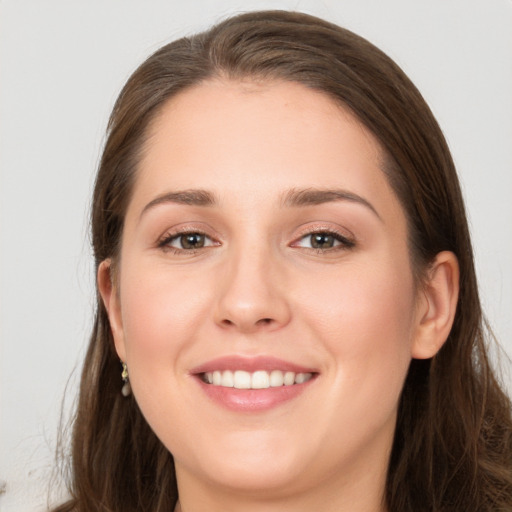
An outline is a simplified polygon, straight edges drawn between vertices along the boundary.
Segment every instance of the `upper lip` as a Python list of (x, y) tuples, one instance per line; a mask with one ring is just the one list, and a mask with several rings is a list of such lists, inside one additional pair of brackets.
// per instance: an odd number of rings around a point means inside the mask
[(249, 372), (254, 372), (260, 370), (270, 371), (275, 370), (280, 370), (285, 372), (306, 373), (317, 373), (317, 371), (313, 368), (303, 366), (271, 356), (254, 356), (250, 357), (244, 356), (232, 355), (217, 358), (206, 362), (192, 369), (190, 373), (195, 375), (214, 371), (237, 370), (241, 370)]

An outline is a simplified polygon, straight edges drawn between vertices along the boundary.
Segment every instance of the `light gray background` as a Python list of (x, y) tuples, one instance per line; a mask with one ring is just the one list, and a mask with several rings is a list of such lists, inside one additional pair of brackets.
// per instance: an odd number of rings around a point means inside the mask
[[(0, 481), (6, 482), (6, 491), (0, 497), (0, 512), (43, 511), (56, 441), (58, 418), (66, 384), (73, 369), (80, 365), (89, 332), (94, 294), (92, 268), (87, 232), (88, 201), (108, 115), (115, 97), (131, 71), (151, 52), (170, 39), (202, 29), (229, 13), (264, 8), (296, 9), (325, 17), (365, 36), (395, 59), (420, 88), (445, 131), (459, 170), (467, 202), (484, 305), (494, 329), (508, 353), (512, 354), (512, 9), (511, 0), (288, 0), (274, 1), (210, 0), (0, 0), (0, 141), (0, 246), (0, 407)], [(65, 411), (74, 400), (77, 380), (77, 370), (70, 380)]]

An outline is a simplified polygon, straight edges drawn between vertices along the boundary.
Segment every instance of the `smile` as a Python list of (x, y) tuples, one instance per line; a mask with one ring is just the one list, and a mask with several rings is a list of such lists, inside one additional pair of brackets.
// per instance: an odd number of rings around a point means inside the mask
[(309, 372), (299, 372), (275, 370), (269, 371), (260, 370), (252, 372), (241, 370), (223, 370), (225, 371), (216, 370), (211, 372), (206, 372), (202, 374), (202, 380), (206, 383), (215, 386), (240, 389), (265, 389), (286, 386), (292, 386), (298, 384), (302, 384), (312, 379), (313, 374)]
[(268, 411), (296, 399), (317, 381), (320, 373), (316, 367), (309, 367), (289, 361), (270, 356), (253, 356), (227, 355), (206, 362), (191, 369), (190, 374), (199, 385), (199, 389), (206, 395), (211, 402), (231, 411), (243, 413), (255, 413)]

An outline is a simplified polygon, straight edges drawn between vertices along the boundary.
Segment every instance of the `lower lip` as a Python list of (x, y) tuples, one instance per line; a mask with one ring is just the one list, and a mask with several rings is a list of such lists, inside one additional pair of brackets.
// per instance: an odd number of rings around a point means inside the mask
[(289, 401), (297, 397), (311, 385), (315, 379), (315, 376), (307, 382), (290, 386), (271, 387), (264, 389), (240, 389), (213, 385), (205, 383), (201, 378), (197, 379), (202, 389), (209, 398), (218, 404), (230, 410), (238, 412), (260, 412), (272, 409)]

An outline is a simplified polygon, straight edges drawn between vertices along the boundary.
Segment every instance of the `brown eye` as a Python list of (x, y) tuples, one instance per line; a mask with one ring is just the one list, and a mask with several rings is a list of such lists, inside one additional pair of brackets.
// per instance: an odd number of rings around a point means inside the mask
[(186, 232), (184, 233), (180, 233), (169, 236), (164, 239), (159, 243), (159, 247), (164, 248), (171, 248), (177, 251), (190, 251), (197, 250), (217, 245), (210, 237), (203, 233), (197, 232)]
[(334, 248), (336, 240), (334, 236), (330, 234), (326, 233), (314, 233), (310, 235), (310, 239), (311, 247), (317, 249), (325, 249)]
[(317, 231), (305, 235), (293, 244), (293, 246), (308, 249), (313, 249), (320, 252), (341, 249), (349, 249), (355, 247), (355, 242), (337, 233), (329, 231)]
[(180, 248), (185, 249), (196, 249), (201, 248), (205, 246), (205, 235), (198, 233), (188, 233), (182, 235), (178, 237)]

